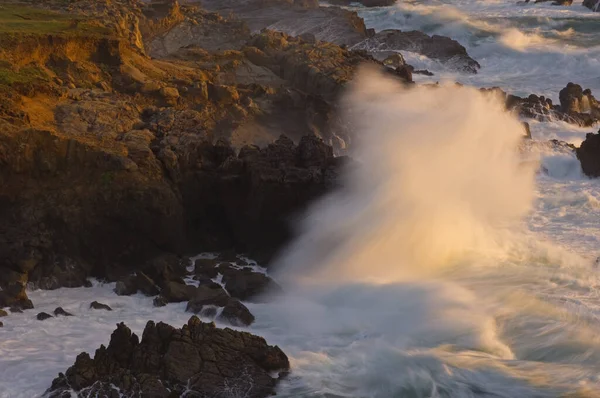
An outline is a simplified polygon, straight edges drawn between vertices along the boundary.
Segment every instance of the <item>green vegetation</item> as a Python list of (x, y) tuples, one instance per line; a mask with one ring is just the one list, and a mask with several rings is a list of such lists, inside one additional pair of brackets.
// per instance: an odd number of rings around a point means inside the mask
[(26, 7), (18, 5), (0, 5), (0, 33), (23, 33), (46, 34), (71, 34), (106, 35), (110, 34), (110, 30), (87, 18), (80, 16), (76, 16), (54, 12), (50, 10), (41, 9)]
[(37, 82), (41, 82), (47, 80), (48, 78), (46, 74), (41, 68), (34, 66), (28, 66), (17, 69), (12, 67), (8, 62), (0, 61), (0, 85), (7, 85), (11, 86), (15, 84), (27, 84)]

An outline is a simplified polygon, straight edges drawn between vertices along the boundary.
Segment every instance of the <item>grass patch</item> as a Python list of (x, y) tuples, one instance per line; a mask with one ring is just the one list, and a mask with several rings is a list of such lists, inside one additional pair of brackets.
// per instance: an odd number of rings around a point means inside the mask
[(0, 85), (6, 85), (10, 86), (44, 82), (48, 80), (48, 76), (41, 68), (34, 66), (28, 66), (17, 69), (14, 68), (7, 62), (0, 61)]
[(47, 10), (21, 6), (19, 5), (0, 5), (0, 33), (23, 33), (46, 34), (72, 34), (79, 35), (83, 34), (92, 35), (110, 35), (111, 31), (106, 27), (86, 17), (75, 15), (69, 15)]

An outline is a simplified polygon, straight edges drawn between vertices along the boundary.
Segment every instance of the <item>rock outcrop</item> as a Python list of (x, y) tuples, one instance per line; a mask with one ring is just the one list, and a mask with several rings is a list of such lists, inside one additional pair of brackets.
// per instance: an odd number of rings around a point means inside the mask
[[(155, 261), (165, 255), (232, 248), (269, 257), (291, 235), (287, 218), (335, 186), (344, 160), (333, 157), (332, 143), (340, 151), (349, 139), (336, 126), (334, 101), (359, 64), (366, 62), (385, 67), (370, 57), (329, 43), (267, 31), (252, 36), (243, 23), (190, 6), (129, 1), (84, 1), (32, 3), (37, 19), (56, 20), (69, 11), (85, 20), (98, 16), (96, 29), (80, 22), (79, 28), (65, 25), (62, 31), (41, 34), (24, 18), (23, 34), (0, 34), (0, 289), (0, 305), (17, 309), (32, 307), (22, 287), (28, 283), (43, 289), (86, 286), (90, 276), (119, 282), (118, 291), (124, 295), (137, 291), (152, 296), (169, 281), (181, 282), (182, 274), (169, 274), (168, 266), (156, 266)], [(206, 32), (205, 41), (191, 41), (184, 48), (167, 37), (184, 24), (194, 25), (193, 39)], [(124, 18), (126, 10), (138, 19), (130, 35), (120, 31), (130, 25)], [(141, 32), (144, 46), (134, 45), (136, 32)], [(218, 36), (230, 30), (230, 40)], [(146, 57), (146, 52), (156, 53), (157, 59)]]
[[(247, 23), (252, 31), (267, 29), (284, 32), (294, 36), (308, 35), (314, 39), (365, 50), (377, 57), (383, 52), (398, 51), (410, 51), (422, 54), (443, 63), (448, 67), (466, 73), (476, 73), (481, 66), (468, 55), (464, 47), (450, 38), (436, 35), (430, 36), (418, 31), (404, 32), (397, 30), (387, 30), (377, 33), (372, 29), (367, 29), (362, 18), (355, 12), (335, 7), (320, 7), (313, 3), (308, 7), (296, 1), (280, 0), (259, 0), (239, 1), (203, 0), (202, 4), (209, 9), (225, 14), (231, 12)], [(359, 2), (368, 7), (389, 6), (395, 4), (394, 0), (362, 0)], [(354, 1), (338, 0), (330, 3), (341, 5), (348, 5)]]
[(372, 54), (377, 58), (385, 58), (391, 53), (397, 51), (409, 51), (422, 54), (432, 59), (439, 61), (450, 68), (459, 70), (466, 73), (476, 73), (480, 67), (479, 63), (470, 57), (464, 47), (456, 41), (444, 36), (435, 35), (429, 36), (423, 32), (415, 31), (383, 30), (355, 45), (351, 48), (365, 50)]
[(289, 368), (288, 357), (277, 347), (269, 346), (263, 338), (229, 329), (217, 329), (214, 324), (200, 322), (194, 315), (180, 330), (164, 323), (148, 322), (140, 340), (124, 323), (118, 324), (107, 347), (101, 346), (92, 358), (86, 353), (81, 353), (77, 358), (74, 365), (54, 380), (48, 392), (48, 397), (55, 398), (71, 397), (71, 391), (75, 391), (81, 396), (111, 396), (117, 392), (129, 396), (167, 397), (188, 395), (201, 396), (236, 396), (241, 393), (250, 398), (266, 397), (273, 394), (277, 379), (271, 376), (272, 372), (285, 371)]
[(588, 177), (600, 177), (600, 130), (597, 134), (591, 133), (587, 134), (585, 139), (576, 151), (576, 154), (581, 164), (582, 170)]
[(570, 83), (560, 91), (559, 95), (560, 105), (555, 105), (551, 99), (543, 96), (539, 96), (532, 94), (525, 98), (513, 95), (509, 95), (499, 88), (485, 89), (484, 91), (490, 92), (498, 96), (506, 102), (507, 109), (516, 112), (520, 117), (535, 119), (541, 121), (558, 120), (584, 127), (592, 126), (600, 121), (600, 104), (592, 94), (591, 90), (587, 89), (584, 90), (580, 85)]

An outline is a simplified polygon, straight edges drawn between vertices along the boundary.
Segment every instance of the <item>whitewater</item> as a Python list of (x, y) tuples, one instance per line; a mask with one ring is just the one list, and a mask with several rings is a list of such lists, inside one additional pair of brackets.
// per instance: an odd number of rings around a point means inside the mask
[[(372, 71), (364, 70), (346, 95), (347, 118), (360, 133), (355, 152), (356, 166), (348, 168), (344, 190), (318, 201), (298, 224), (297, 237), (279, 256), (270, 274), (287, 290), (285, 295), (264, 303), (247, 303), (257, 322), (245, 329), (282, 348), (290, 358), (293, 372), (278, 386), (278, 397), (422, 398), (427, 397), (600, 397), (600, 264), (600, 181), (585, 178), (572, 151), (546, 143), (554, 138), (578, 145), (593, 128), (579, 128), (564, 123), (530, 121), (534, 142), (523, 145), (521, 124), (494, 99), (473, 88), (498, 86), (515, 95), (543, 94), (558, 103), (558, 92), (571, 80), (600, 95), (600, 17), (577, 3), (569, 7), (499, 1), (407, 1), (390, 8), (358, 9), (369, 28), (419, 29), (429, 34), (444, 34), (461, 42), (482, 67), (477, 75), (460, 75), (434, 61), (410, 52), (402, 52), (410, 65), (435, 72), (433, 77), (415, 76), (419, 82), (443, 82), (440, 88), (406, 91)], [(0, 331), (0, 398), (40, 398), (58, 372), (64, 372), (82, 351), (91, 352), (107, 342), (117, 322), (124, 322), (139, 335), (149, 319), (180, 327), (190, 318), (183, 303), (153, 308), (152, 299), (141, 295), (116, 296), (113, 285), (94, 282), (93, 287), (28, 292), (36, 310), (7, 316)], [(36, 312), (51, 312), (59, 305), (76, 316), (36, 321)], [(88, 309), (93, 300), (112, 306), (111, 312)], [(443, 83), (456, 81), (466, 85), (462, 88)]]

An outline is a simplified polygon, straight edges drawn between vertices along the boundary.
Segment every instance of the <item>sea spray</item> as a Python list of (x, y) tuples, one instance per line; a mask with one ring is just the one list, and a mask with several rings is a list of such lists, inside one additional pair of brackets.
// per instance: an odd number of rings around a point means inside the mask
[(505, 111), (502, 102), (473, 88), (452, 85), (407, 88), (374, 70), (361, 70), (344, 101), (346, 117), (355, 129), (355, 164), (348, 168), (344, 188), (316, 203), (301, 222), (298, 238), (280, 255), (279, 268), (282, 278), (312, 278), (322, 281), (359, 280), (396, 281), (423, 271), (431, 271), (472, 254), (480, 257), (501, 255), (522, 217), (529, 211), (533, 198), (535, 168), (521, 163), (517, 148), (522, 139), (523, 129), (519, 121)]

